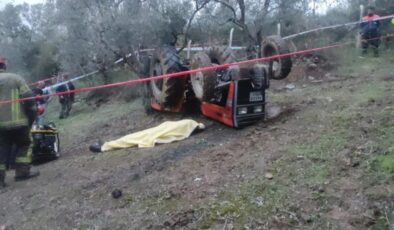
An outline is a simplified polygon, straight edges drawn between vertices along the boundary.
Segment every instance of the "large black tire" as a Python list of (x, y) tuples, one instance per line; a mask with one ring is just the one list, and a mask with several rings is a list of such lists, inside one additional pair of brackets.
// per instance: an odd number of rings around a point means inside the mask
[[(290, 53), (289, 48), (285, 40), (284, 40), (279, 36), (273, 35), (275, 36), (270, 36), (265, 39), (262, 43), (262, 56), (267, 57)], [(278, 58), (270, 61), (270, 66), (271, 78), (276, 80), (280, 80), (286, 78), (289, 74), (291, 70), (292, 66), (291, 56), (284, 57)]]
[[(211, 60), (212, 63), (215, 64), (219, 65), (233, 63), (237, 61), (232, 50), (230, 48), (226, 47), (214, 47), (209, 51), (208, 55)], [(217, 72), (221, 73), (222, 77), (221, 76), (220, 80), (225, 81), (227, 81), (239, 79), (240, 76), (239, 71), (240, 70), (239, 66), (232, 66), (227, 69), (221, 69), (217, 71)], [(224, 74), (222, 73), (227, 72), (227, 74), (222, 75)]]
[[(196, 98), (202, 102), (208, 102), (214, 97), (216, 81), (216, 73), (213, 69), (212, 71), (200, 72), (191, 75), (191, 84)], [(212, 63), (210, 57), (206, 53), (200, 52), (193, 56), (191, 63), (191, 69), (196, 69), (208, 67), (212, 67)]]
[(212, 63), (214, 64), (218, 64), (218, 65), (231, 63), (236, 62), (236, 59), (232, 51), (232, 50), (227, 47), (213, 47), (213, 48), (209, 50), (208, 55), (211, 60)]
[[(184, 76), (179, 77), (172, 77), (160, 80), (152, 81), (151, 80), (150, 85), (151, 91), (153, 96), (159, 104), (165, 108), (169, 108), (180, 104), (184, 97), (185, 88), (186, 80)], [(167, 46), (161, 49), (156, 50), (151, 60), (150, 71), (150, 76), (157, 76), (165, 74), (174, 73), (179, 72), (183, 70), (179, 57), (175, 48), (176, 47)]]
[(54, 159), (57, 159), (61, 157), (60, 142), (59, 134), (56, 134), (56, 139), (54, 144), (55, 150), (55, 154)]
[[(142, 104), (144, 108), (146, 114), (150, 115), (153, 111), (152, 107), (151, 106), (151, 102), (152, 94), (150, 86), (150, 82), (144, 82), (142, 88), (141, 92)], [(141, 63), (142, 67), (140, 70), (140, 75), (143, 77), (141, 78), (146, 78), (150, 77), (150, 73), (151, 57), (147, 56), (143, 56), (141, 59)]]
[(260, 64), (256, 64), (253, 66), (253, 70), (252, 81), (255, 89), (261, 89), (263, 88), (265, 89), (269, 88), (269, 81), (267, 76), (266, 65)]

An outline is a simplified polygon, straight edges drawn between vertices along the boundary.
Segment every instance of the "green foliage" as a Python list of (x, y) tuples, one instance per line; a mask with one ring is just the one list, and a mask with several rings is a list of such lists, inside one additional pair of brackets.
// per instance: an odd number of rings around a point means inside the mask
[(394, 151), (390, 151), (392, 152), (387, 155), (380, 156), (376, 158), (378, 165), (379, 168), (394, 176)]
[(339, 133), (328, 132), (318, 136), (315, 140), (311, 140), (310, 142), (302, 144), (293, 148), (290, 152), (298, 156), (303, 156), (312, 160), (326, 160), (330, 158), (338, 152), (343, 149), (343, 148), (346, 143), (345, 137)]
[(26, 64), (27, 69), (29, 69), (32, 77), (31, 80), (34, 81), (41, 79), (46, 76), (50, 76), (57, 73), (59, 70), (59, 64), (56, 62), (57, 48), (47, 43), (36, 43), (31, 45), (31, 49), (24, 55), (24, 59)]
[(383, 123), (380, 127), (376, 128), (375, 133), (379, 142), (381, 145), (383, 151), (382, 151), (381, 155), (377, 156), (374, 160), (374, 169), (376, 170), (383, 171), (387, 173), (392, 176), (394, 176), (394, 122), (390, 121), (386, 123)]
[[(99, 68), (108, 69), (114, 61), (126, 54), (131, 53), (141, 46), (151, 48), (164, 44), (173, 43), (178, 39), (178, 45), (183, 45), (182, 38), (190, 38), (195, 43), (209, 46), (213, 44), (227, 44), (230, 29), (235, 28), (234, 45), (244, 46), (257, 44), (262, 37), (275, 34), (278, 21), (282, 24), (282, 35), (284, 36), (318, 27), (358, 20), (359, 5), (367, 1), (355, 0), (341, 1), (324, 15), (316, 12), (320, 4), (327, 4), (326, 1), (319, 0), (311, 1), (300, 0), (288, 1), (279, 0), (263, 1), (212, 1), (189, 0), (113, 1), (70, 0), (68, 1), (48, 1), (44, 4), (12, 6), (8, 5), (0, 11), (0, 54), (6, 56), (9, 61), (9, 69), (37, 79), (45, 77), (60, 69), (72, 74), (86, 73)], [(353, 39), (355, 32), (346, 28), (343, 28), (300, 37), (294, 40), (299, 49), (306, 47), (321, 46), (348, 39)], [(387, 14), (394, 9), (393, 3), (389, 0), (377, 0), (378, 13)], [(394, 26), (385, 24), (386, 29)], [(189, 36), (185, 35), (189, 27)]]

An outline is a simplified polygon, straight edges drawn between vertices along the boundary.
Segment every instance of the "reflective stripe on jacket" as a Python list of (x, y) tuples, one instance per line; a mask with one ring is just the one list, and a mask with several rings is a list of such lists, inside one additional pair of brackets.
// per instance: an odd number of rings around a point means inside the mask
[[(9, 73), (0, 73), (0, 101), (16, 100), (21, 98), (21, 95), (28, 93), (30, 90), (25, 81), (21, 76), (15, 74)], [(28, 125), (28, 118), (25, 112), (21, 102), (16, 101), (11, 103), (4, 104), (0, 104), (0, 128), (8, 128), (19, 127)]]
[(363, 17), (362, 19), (361, 28), (363, 33), (373, 32), (377, 32), (380, 26), (380, 20), (377, 20), (381, 17), (380, 16), (375, 14), (371, 16), (368, 15)]

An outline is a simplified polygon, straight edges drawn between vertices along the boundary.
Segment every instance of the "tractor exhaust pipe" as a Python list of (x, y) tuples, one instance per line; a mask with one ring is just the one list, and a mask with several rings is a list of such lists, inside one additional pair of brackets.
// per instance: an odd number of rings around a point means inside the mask
[(234, 29), (233, 27), (230, 31), (229, 42), (228, 46), (231, 50), (232, 46), (233, 40), (233, 35)]
[(189, 39), (188, 44), (187, 59), (191, 60), (190, 59), (191, 53), (191, 48), (192, 40), (190, 40)]

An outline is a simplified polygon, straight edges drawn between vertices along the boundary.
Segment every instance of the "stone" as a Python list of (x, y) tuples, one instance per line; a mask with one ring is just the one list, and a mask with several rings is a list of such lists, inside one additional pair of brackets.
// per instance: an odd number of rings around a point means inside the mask
[(122, 195), (122, 191), (120, 189), (116, 189), (111, 193), (113, 198), (115, 199), (119, 199)]
[(274, 179), (273, 178), (273, 174), (271, 173), (265, 173), (265, 178), (269, 179), (270, 180)]
[(297, 87), (293, 84), (288, 84), (288, 86), (287, 84), (285, 88), (289, 90), (292, 90), (296, 88)]

